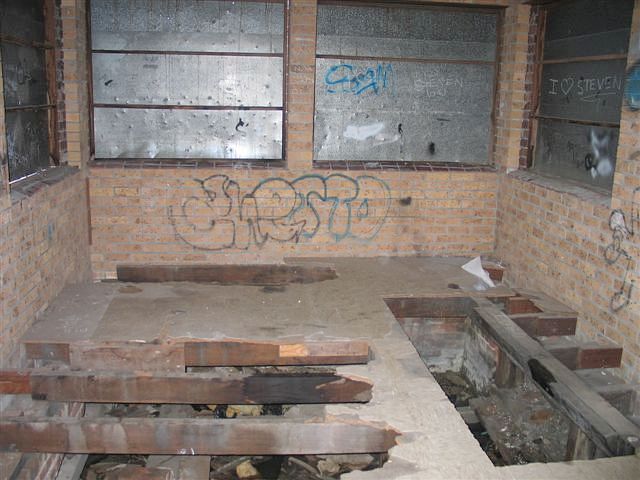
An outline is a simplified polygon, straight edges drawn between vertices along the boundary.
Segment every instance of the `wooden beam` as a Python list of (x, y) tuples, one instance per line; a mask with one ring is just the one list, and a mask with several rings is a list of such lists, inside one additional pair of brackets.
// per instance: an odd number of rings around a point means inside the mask
[(29, 371), (13, 370), (0, 371), (0, 394), (31, 394), (30, 375)]
[(296, 343), (272, 342), (256, 342), (237, 340), (225, 340), (221, 341), (188, 342), (184, 344), (185, 361), (188, 366), (248, 366), (271, 365), (277, 366), (298, 365), (326, 365), (359, 364), (368, 363), (370, 355), (368, 341), (340, 341)]
[(515, 296), (517, 297), (507, 297), (506, 299), (505, 310), (508, 315), (516, 314), (531, 313), (536, 313), (541, 312), (541, 309), (536, 306), (533, 301), (527, 298), (523, 297)]
[(593, 342), (583, 342), (571, 337), (554, 337), (550, 338), (540, 339), (541, 344), (568, 368), (572, 370), (582, 369), (603, 368), (615, 368), (620, 367), (622, 354), (623, 349), (612, 342), (607, 341)]
[[(355, 402), (368, 402), (371, 398), (372, 382), (360, 377), (327, 373), (248, 375), (219, 375), (204, 373), (172, 374), (146, 373), (31, 370), (19, 372), (20, 384), (20, 393), (31, 393), (34, 399), (67, 402), (72, 401), (98, 403), (132, 403), (221, 404), (342, 403)], [(16, 393), (15, 382), (3, 380), (17, 377), (17, 371), (0, 371), (0, 393)]]
[(155, 418), (104, 418), (100, 419), (57, 417), (36, 418), (30, 417), (1, 417), (0, 422), (0, 451), (87, 453), (183, 455), (301, 455), (385, 452), (395, 445), (399, 432), (387, 425), (356, 420), (351, 421), (310, 419), (298, 421), (277, 419), (221, 420), (206, 418), (187, 419)]
[(475, 312), (471, 319), (477, 322), (493, 337), (509, 356), (524, 372), (526, 376), (536, 382), (551, 404), (557, 407), (605, 453), (610, 456), (632, 454), (640, 444), (640, 429), (595, 392), (583, 381), (554, 357), (509, 318), (506, 314), (485, 299), (475, 299), (480, 306)]
[(292, 283), (300, 283), (304, 284), (336, 279), (337, 275), (334, 267), (330, 265), (314, 264), (295, 265), (291, 264), (274, 264), (270, 265), (117, 265), (117, 277), (120, 282), (180, 282), (185, 281), (215, 283), (223, 285), (252, 285), (263, 286), (286, 285)]
[(162, 371), (185, 372), (185, 362), (184, 347), (182, 343), (174, 343), (112, 342), (79, 341), (69, 344), (69, 365), (74, 368), (97, 370), (148, 371)]
[(577, 317), (569, 315), (560, 315), (540, 313), (539, 314), (531, 313), (513, 314), (509, 316), (514, 322), (528, 334), (533, 337), (571, 335), (575, 334), (577, 322)]
[(63, 348), (60, 343), (52, 344), (40, 343), (27, 345), (27, 357), (32, 360), (57, 360), (68, 364), (74, 368), (101, 370), (115, 370), (132, 371), (136, 370), (183, 371), (188, 366), (250, 366), (271, 365), (276, 366), (299, 365), (329, 365), (362, 364), (369, 362), (370, 354), (368, 342), (355, 340), (302, 342), (298, 343), (271, 341), (250, 341), (237, 339), (219, 340), (201, 340), (195, 339), (191, 341), (174, 341), (166, 343), (122, 342), (112, 341), (106, 342), (80, 341), (67, 344)]

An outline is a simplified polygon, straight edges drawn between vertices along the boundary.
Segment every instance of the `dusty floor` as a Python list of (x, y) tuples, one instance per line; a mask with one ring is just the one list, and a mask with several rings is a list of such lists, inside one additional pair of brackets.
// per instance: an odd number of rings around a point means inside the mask
[[(373, 400), (367, 404), (333, 405), (326, 407), (326, 415), (357, 416), (365, 420), (384, 421), (403, 432), (399, 445), (390, 450), (390, 459), (381, 469), (344, 475), (343, 479), (572, 479), (640, 479), (640, 456), (579, 462), (502, 467), (494, 467), (422, 361), (383, 300), (387, 297), (496, 295), (503, 296), (510, 291), (502, 286), (482, 292), (474, 290), (477, 280), (459, 268), (467, 259), (446, 258), (336, 259), (322, 260), (336, 267), (339, 278), (311, 284), (290, 284), (282, 292), (255, 286), (219, 286), (190, 283), (138, 284), (132, 289), (121, 283), (85, 284), (67, 288), (25, 338), (30, 340), (69, 341), (85, 339), (104, 340), (163, 340), (180, 337), (291, 340), (365, 339), (370, 342), (375, 358), (366, 365), (340, 367), (337, 372), (364, 376), (374, 381)], [(320, 261), (295, 259), (295, 263)], [(447, 288), (456, 283), (460, 289)]]

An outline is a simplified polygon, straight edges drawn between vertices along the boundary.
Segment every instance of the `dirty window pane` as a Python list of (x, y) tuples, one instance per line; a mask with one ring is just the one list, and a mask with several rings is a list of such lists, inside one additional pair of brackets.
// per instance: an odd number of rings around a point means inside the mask
[(634, 0), (605, 1), (601, 0), (575, 0), (548, 7), (540, 80), (540, 95), (535, 146), (533, 158), (533, 169), (539, 172), (572, 180), (588, 186), (611, 190), (615, 168), (621, 108), (624, 108), (624, 96), (626, 79), (627, 51)]
[(43, 0), (5, 0), (0, 3), (0, 30), (2, 37), (0, 44), (0, 52), (2, 59), (3, 90), (5, 113), (5, 129), (7, 145), (7, 158), (10, 181), (14, 181), (48, 166), (50, 157), (49, 146), (49, 100), (46, 68), (45, 63), (45, 27)]
[(92, 49), (95, 151), (97, 158), (162, 158), (277, 159), (282, 159), (284, 3), (277, 2), (193, 0), (161, 1), (107, 0), (92, 3)]
[(350, 160), (371, 161), (391, 160), (453, 162), (485, 164), (490, 162), (492, 113), (494, 96), (496, 43), (498, 15), (493, 11), (476, 11), (403, 6), (371, 7), (322, 4), (318, 6), (318, 33), (315, 95), (314, 160), (346, 161)]
[(41, 168), (46, 168), (49, 164), (48, 135), (48, 111), (44, 110), (36, 111), (10, 111), (5, 113), (9, 174), (10, 182), (35, 172)]

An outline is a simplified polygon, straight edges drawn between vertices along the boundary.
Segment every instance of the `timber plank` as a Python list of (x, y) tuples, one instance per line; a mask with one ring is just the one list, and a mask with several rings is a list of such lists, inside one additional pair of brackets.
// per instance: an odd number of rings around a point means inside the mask
[(583, 369), (606, 368), (616, 368), (620, 366), (623, 349), (612, 342), (603, 340), (598, 342), (582, 342), (572, 337), (561, 337), (557, 338), (548, 338), (540, 339), (541, 344), (568, 368), (572, 370)]
[(184, 343), (185, 363), (190, 366), (251, 366), (270, 365), (279, 366), (302, 365), (324, 365), (355, 364), (368, 363), (370, 354), (368, 341), (341, 341), (294, 343), (270, 342), (255, 342), (239, 340), (225, 340), (223, 341), (196, 341)]
[(319, 419), (302, 421), (262, 419), (241, 420), (151, 418), (104, 418), (100, 419), (59, 417), (14, 417), (0, 419), (0, 451), (88, 453), (186, 455), (298, 455), (386, 452), (395, 445), (399, 433), (388, 425), (356, 420), (323, 420)]
[(532, 337), (574, 335), (576, 330), (577, 320), (577, 316), (548, 314), (542, 313), (525, 313), (523, 314), (510, 314), (509, 317), (521, 328)]
[(472, 318), (490, 333), (518, 366), (537, 383), (549, 401), (560, 408), (598, 447), (609, 455), (623, 455), (633, 453), (640, 440), (640, 429), (607, 402), (564, 365), (519, 327), (506, 315), (487, 300), (477, 299), (479, 306)]
[[(327, 373), (298, 374), (234, 375), (218, 375), (206, 373), (162, 374), (154, 372), (123, 372), (41, 371), (35, 370), (30, 372), (30, 392), (36, 399), (54, 401), (73, 401), (97, 403), (131, 403), (220, 404), (342, 403), (367, 402), (371, 399), (372, 382), (360, 377)], [(5, 372), (0, 371), (0, 385)]]
[[(63, 361), (74, 368), (101, 370), (119, 370), (128, 371), (139, 370), (184, 371), (186, 366), (257, 366), (266, 365), (281, 366), (304, 365), (330, 365), (363, 364), (369, 362), (370, 354), (368, 342), (355, 340), (302, 342), (298, 343), (271, 341), (252, 341), (236, 339), (216, 340), (204, 340), (195, 339), (184, 341), (173, 341), (164, 343), (124, 341), (81, 341), (69, 343), (62, 349), (58, 343), (55, 351), (66, 351), (69, 355), (58, 355), (55, 359)], [(49, 344), (39, 343), (36, 348), (28, 348), (30, 360), (53, 359), (48, 354), (51, 350)]]
[(276, 264), (269, 265), (260, 264), (256, 265), (117, 265), (117, 278), (121, 282), (204, 282), (225, 285), (241, 285), (276, 286), (297, 283), (305, 284), (338, 278), (334, 267), (330, 265), (310, 264), (306, 265)]
[(30, 372), (27, 370), (5, 370), (0, 372), (0, 394), (27, 394), (31, 392), (30, 379)]
[(125, 371), (142, 370), (175, 371), (185, 371), (184, 347), (180, 344), (132, 342), (104, 342), (82, 341), (69, 344), (70, 359), (69, 364), (72, 368), (77, 368), (93, 370), (121, 370)]

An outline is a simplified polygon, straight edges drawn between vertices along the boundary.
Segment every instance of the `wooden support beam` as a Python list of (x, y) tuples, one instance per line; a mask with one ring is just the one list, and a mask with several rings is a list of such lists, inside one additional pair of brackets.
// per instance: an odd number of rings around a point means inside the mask
[(31, 393), (30, 374), (28, 370), (5, 370), (0, 372), (0, 394), (27, 394)]
[(80, 341), (67, 344), (63, 349), (60, 344), (26, 343), (27, 357), (32, 360), (55, 360), (66, 363), (75, 368), (102, 370), (115, 370), (132, 371), (136, 370), (183, 371), (188, 366), (250, 366), (271, 365), (276, 366), (299, 365), (330, 365), (361, 364), (368, 363), (370, 356), (369, 344), (365, 341), (320, 341), (295, 343), (274, 341), (252, 341), (236, 339), (220, 340), (201, 340), (195, 339), (191, 341), (174, 341), (166, 343), (120, 342), (104, 342)]
[(509, 316), (514, 322), (528, 334), (533, 337), (571, 335), (575, 334), (577, 322), (577, 316), (548, 314), (542, 313), (537, 314), (533, 313), (527, 313), (523, 314), (513, 314)]
[(342, 341), (295, 343), (271, 342), (260, 342), (224, 340), (220, 341), (188, 342), (184, 344), (185, 361), (188, 366), (248, 366), (271, 365), (277, 366), (298, 365), (323, 365), (356, 364), (367, 363), (370, 355), (368, 341)]
[[(65, 402), (72, 401), (98, 403), (145, 403), (156, 404), (165, 403), (188, 404), (263, 404), (368, 402), (371, 398), (372, 382), (360, 377), (325, 373), (300, 374), (236, 375), (217, 375), (205, 373), (170, 374), (148, 373), (64, 371), (34, 370), (20, 373), (20, 393), (31, 393), (34, 399)], [(16, 393), (13, 382), (3, 382), (4, 378), (13, 379), (16, 375), (15, 371), (0, 371), (0, 393)], [(6, 391), (1, 388), (7, 386)]]
[(207, 418), (187, 419), (153, 418), (87, 418), (49, 417), (43, 418), (21, 417), (8, 418), (0, 418), (0, 451), (42, 452), (136, 454), (189, 455), (301, 455), (385, 452), (395, 445), (399, 432), (387, 425), (355, 420), (350, 421), (310, 419), (295, 421), (283, 419), (220, 420)]
[(529, 299), (524, 297), (517, 296), (515, 297), (506, 297), (505, 310), (508, 315), (530, 313), (538, 313), (542, 310), (536, 306), (533, 301)]
[(316, 264), (295, 265), (291, 264), (278, 264), (262, 265), (117, 265), (117, 277), (120, 282), (180, 282), (185, 281), (214, 283), (224, 285), (246, 285), (269, 286), (286, 285), (292, 283), (300, 283), (305, 284), (328, 280), (336, 279), (337, 275), (334, 267), (330, 265)]
[(479, 323), (498, 343), (515, 363), (524, 371), (526, 376), (536, 382), (551, 404), (560, 409), (605, 454), (610, 456), (632, 454), (640, 445), (640, 429), (595, 392), (583, 381), (519, 327), (505, 314), (485, 299), (475, 299), (480, 307), (476, 308), (472, 320)]
[(620, 367), (623, 349), (612, 342), (603, 340), (598, 342), (583, 342), (571, 337), (556, 337), (540, 339), (541, 344), (568, 368), (572, 370), (582, 369), (603, 368), (615, 368)]

